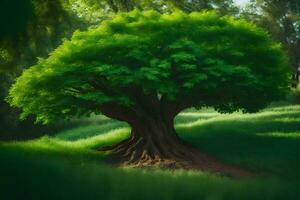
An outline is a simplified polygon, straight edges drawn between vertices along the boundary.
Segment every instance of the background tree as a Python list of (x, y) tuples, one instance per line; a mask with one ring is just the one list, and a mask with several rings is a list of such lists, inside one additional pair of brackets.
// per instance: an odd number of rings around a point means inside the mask
[(109, 148), (117, 157), (123, 159), (132, 164), (145, 165), (156, 163), (163, 164), (175, 161), (181, 164), (185, 163), (205, 165), (206, 157), (181, 142), (176, 134), (173, 123), (174, 118), (178, 113), (187, 108), (194, 107), (198, 108), (210, 106), (221, 112), (232, 112), (238, 110), (245, 112), (254, 112), (268, 105), (271, 101), (281, 99), (288, 89), (288, 69), (286, 60), (278, 44), (274, 43), (266, 33), (254, 25), (242, 20), (235, 20), (229, 17), (220, 17), (212, 12), (186, 14), (179, 12), (169, 15), (151, 11), (145, 12), (133, 11), (128, 14), (122, 13), (117, 15), (114, 19), (103, 22), (100, 27), (84, 32), (75, 32), (71, 40), (67, 40), (46, 59), (40, 59), (38, 63), (23, 73), (10, 90), (9, 102), (15, 106), (23, 109), (22, 118), (32, 114), (37, 116), (37, 121), (46, 123), (59, 119), (69, 119), (73, 117), (101, 113), (111, 118), (127, 122), (132, 128), (131, 138)]
[(244, 13), (249, 20), (253, 21), (265, 29), (278, 41), (282, 43), (283, 47), (289, 58), (290, 63), (293, 68), (294, 73), (292, 78), (294, 79), (293, 86), (296, 87), (299, 81), (300, 65), (300, 5), (300, 1), (296, 0), (253, 0), (249, 6)]
[[(0, 2), (0, 24), (1, 28), (0, 37), (0, 85), (1, 89), (0, 98), (0, 119), (1, 123), (0, 130), (0, 139), (13, 137), (16, 138), (32, 136), (36, 134), (41, 134), (41, 129), (34, 131), (33, 120), (29, 120), (21, 122), (18, 119), (19, 111), (10, 107), (4, 100), (8, 93), (8, 88), (14, 80), (23, 70), (37, 62), (37, 57), (41, 57), (47, 56), (50, 51), (61, 43), (62, 38), (69, 37), (74, 30), (82, 27), (84, 24), (78, 17), (67, 10), (67, 5), (59, 0), (4, 0)], [(36, 126), (37, 129), (42, 127)]]

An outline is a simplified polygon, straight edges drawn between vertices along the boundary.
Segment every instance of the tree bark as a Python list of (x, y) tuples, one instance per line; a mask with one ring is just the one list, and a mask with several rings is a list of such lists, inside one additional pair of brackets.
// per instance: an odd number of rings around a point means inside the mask
[(198, 168), (209, 169), (211, 165), (217, 166), (211, 158), (204, 154), (199, 152), (178, 138), (173, 123), (173, 119), (164, 120), (157, 118), (147, 118), (142, 120), (140, 119), (136, 120), (130, 124), (132, 129), (130, 138), (120, 143), (113, 146), (100, 148), (99, 151), (106, 151), (108, 150), (112, 152), (112, 160), (128, 165), (139, 167), (144, 167), (153, 166), (171, 168), (184, 168), (188, 169), (193, 168)]
[(180, 157), (184, 158), (184, 154), (180, 154), (180, 151), (178, 151), (178, 147), (184, 144), (178, 139), (174, 128), (172, 119), (168, 123), (161, 120), (150, 118), (142, 120), (136, 120), (130, 124), (132, 128), (130, 138), (114, 146), (107, 148), (102, 148), (102, 150), (111, 150), (114, 156), (116, 156), (121, 159), (128, 164), (139, 165), (146, 165), (157, 162), (158, 164), (164, 160), (176, 159), (176, 160)]
[(110, 151), (112, 154), (111, 159), (114, 163), (128, 166), (141, 167), (155, 167), (176, 169), (180, 168), (187, 169), (199, 169), (219, 173), (237, 178), (250, 175), (251, 173), (233, 166), (225, 165), (209, 156), (195, 149), (178, 138), (173, 123), (173, 118), (164, 121), (162, 118), (149, 118), (137, 119), (130, 123), (132, 129), (131, 132), (131, 136), (127, 139), (113, 146), (99, 148), (98, 151)]

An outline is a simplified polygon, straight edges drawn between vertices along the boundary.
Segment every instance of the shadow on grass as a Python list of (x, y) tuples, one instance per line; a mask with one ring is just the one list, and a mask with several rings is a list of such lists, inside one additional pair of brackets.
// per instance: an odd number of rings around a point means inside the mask
[(40, 158), (23, 155), (16, 151), (14, 152), (3, 149), (0, 151), (1, 165), (0, 199), (18, 200), (20, 199), (29, 200), (42, 199), (48, 200), (58, 199), (71, 200), (83, 199), (87, 200), (91, 199), (120, 200), (150, 200), (157, 199), (168, 200), (172, 199), (176, 200), (213, 199), (220, 200), (224, 199), (237, 200), (267, 200), (296, 199), (298, 198), (295, 187), (292, 193), (288, 192), (291, 188), (276, 179), (260, 180), (233, 180), (223, 177), (218, 177), (210, 174), (195, 172), (177, 171), (132, 169), (112, 168), (105, 165), (87, 160), (80, 162), (73, 162), (76, 156), (69, 159), (62, 157), (53, 157), (49, 156)]
[(207, 152), (217, 158), (227, 163), (239, 165), (254, 171), (269, 173), (289, 179), (300, 179), (300, 122), (291, 120), (280, 121), (280, 118), (272, 118), (267, 118), (251, 120), (245, 121), (247, 120), (239, 119), (216, 120), (209, 122), (198, 123), (199, 125), (194, 124), (193, 126), (178, 126), (177, 131), (182, 138), (202, 151)]

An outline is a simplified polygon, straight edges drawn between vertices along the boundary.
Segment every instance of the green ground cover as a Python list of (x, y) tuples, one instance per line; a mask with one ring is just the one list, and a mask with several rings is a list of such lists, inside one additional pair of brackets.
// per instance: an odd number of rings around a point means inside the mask
[(113, 144), (129, 136), (129, 127), (124, 123), (117, 122), (101, 116), (96, 116), (89, 119), (81, 120), (78, 125), (60, 132), (51, 136), (45, 136), (34, 140), (2, 142), (0, 144), (0, 199), (6, 200), (17, 199), (119, 199), (201, 199), (213, 200), (226, 199), (230, 200), (259, 199), (300, 199), (300, 106), (282, 106), (269, 108), (257, 114), (244, 114), (240, 113), (228, 114), (219, 114), (209, 109), (197, 111), (189, 110), (179, 115), (176, 119), (176, 126), (179, 136), (198, 148), (226, 163), (237, 165), (253, 172), (254, 176), (237, 180), (204, 172), (186, 171), (179, 170), (173, 171), (156, 169), (152, 170), (112, 167), (104, 163), (107, 155), (94, 151), (98, 147)]

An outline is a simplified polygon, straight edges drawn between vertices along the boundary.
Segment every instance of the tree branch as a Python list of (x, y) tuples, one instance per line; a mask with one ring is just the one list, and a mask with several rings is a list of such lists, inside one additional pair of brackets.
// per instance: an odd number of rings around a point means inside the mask
[(108, 3), (112, 10), (113, 10), (116, 14), (119, 10), (115, 3), (114, 4), (114, 0), (107, 0)]
[(136, 118), (137, 117), (135, 112), (132, 110), (128, 108), (117, 104), (108, 103), (100, 106), (100, 111), (106, 116), (110, 118), (115, 119), (120, 121), (124, 121), (130, 123), (132, 123)]
[(167, 99), (166, 95), (163, 95), (160, 101), (160, 105), (162, 114), (164, 118), (172, 118), (172, 119), (183, 110), (192, 106), (193, 105), (192, 102), (190, 102), (186, 100), (180, 99), (175, 100), (177, 101), (171, 101)]

